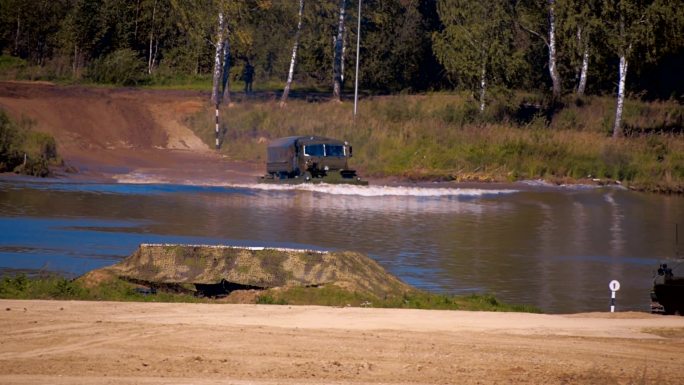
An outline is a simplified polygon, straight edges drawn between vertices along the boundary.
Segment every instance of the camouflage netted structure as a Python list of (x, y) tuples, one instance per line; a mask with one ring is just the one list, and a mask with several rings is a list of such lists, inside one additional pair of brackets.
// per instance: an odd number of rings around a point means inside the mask
[(279, 287), (304, 286), (317, 286), (333, 284), (348, 290), (373, 295), (380, 298), (390, 295), (398, 295), (412, 289), (386, 271), (378, 264), (367, 256), (354, 252), (324, 252), (305, 250), (266, 248), (247, 248), (224, 246), (143, 244), (133, 254), (117, 264), (99, 270), (126, 280), (141, 283), (147, 283), (161, 287), (169, 287), (173, 285), (187, 287), (194, 284), (198, 289), (212, 285), (267, 289)]

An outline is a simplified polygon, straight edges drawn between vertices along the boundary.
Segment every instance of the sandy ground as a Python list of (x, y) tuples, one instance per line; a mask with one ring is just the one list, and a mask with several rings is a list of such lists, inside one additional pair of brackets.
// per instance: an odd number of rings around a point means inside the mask
[(684, 317), (660, 316), (638, 313), (558, 315), (446, 311), (253, 305), (128, 303), (0, 300), (0, 383), (7, 384), (364, 384), (676, 384), (684, 384)]

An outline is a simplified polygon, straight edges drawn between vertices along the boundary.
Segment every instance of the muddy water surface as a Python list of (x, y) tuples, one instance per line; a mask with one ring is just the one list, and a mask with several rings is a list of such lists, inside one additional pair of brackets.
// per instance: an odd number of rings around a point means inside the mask
[(319, 249), (351, 249), (369, 254), (391, 272), (410, 284), (432, 291), (461, 294), (490, 292), (507, 302), (537, 305), (547, 312), (605, 311), (609, 305), (608, 281), (616, 279), (622, 283), (618, 298), (618, 310), (648, 310), (652, 273), (662, 259), (675, 256), (675, 224), (680, 222), (680, 238), (684, 238), (684, 197), (636, 193), (612, 188), (553, 187), (521, 184), (503, 190), (491, 185), (479, 190), (437, 187), (312, 187), (299, 189), (250, 185), (216, 186), (211, 187), (143, 184), (83, 184), (54, 181), (8, 180), (0, 182), (0, 268), (6, 272), (18, 270), (51, 270), (74, 276), (115, 262), (130, 254), (141, 243), (179, 243), (301, 247)]

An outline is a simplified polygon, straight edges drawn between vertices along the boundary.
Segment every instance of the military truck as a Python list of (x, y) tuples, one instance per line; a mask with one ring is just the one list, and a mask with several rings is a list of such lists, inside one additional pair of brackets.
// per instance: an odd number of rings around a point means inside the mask
[(339, 183), (363, 185), (369, 184), (357, 176), (356, 171), (349, 168), (348, 162), (352, 155), (352, 147), (348, 142), (319, 136), (290, 136), (271, 141), (267, 148), (267, 174), (258, 180), (263, 183), (329, 183), (334, 184)]

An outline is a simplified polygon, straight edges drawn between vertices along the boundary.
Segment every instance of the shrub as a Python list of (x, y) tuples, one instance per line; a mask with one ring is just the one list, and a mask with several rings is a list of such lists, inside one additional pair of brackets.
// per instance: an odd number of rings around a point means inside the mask
[(28, 175), (45, 177), (49, 174), (49, 162), (57, 160), (57, 152), (56, 143), (53, 137), (45, 133), (32, 131), (31, 128), (32, 122), (27, 120), (23, 121), (18, 125), (11, 121), (7, 115), (2, 111), (0, 111), (0, 172), (4, 172), (11, 171)]
[(27, 68), (27, 64), (25, 60), (17, 57), (6, 55), (0, 55), (0, 77), (7, 79), (14, 79)]
[(9, 118), (3, 111), (0, 111), (0, 172), (12, 171), (18, 166), (22, 164), (23, 160), (22, 148), (24, 140), (22, 133), (19, 129)]
[(88, 73), (89, 78), (97, 83), (114, 84), (128, 86), (138, 85), (144, 83), (147, 79), (145, 72), (145, 65), (132, 49), (120, 49), (96, 60), (90, 65)]

